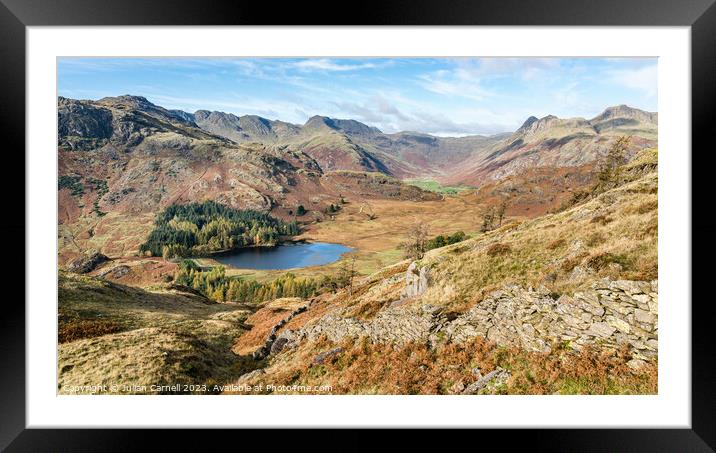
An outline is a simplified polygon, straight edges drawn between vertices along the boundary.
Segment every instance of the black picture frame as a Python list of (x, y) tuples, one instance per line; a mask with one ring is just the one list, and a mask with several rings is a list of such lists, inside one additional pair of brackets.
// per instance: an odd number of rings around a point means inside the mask
[[(504, 0), (439, 2), (435, 0), (390, 0), (355, 3), (350, 8), (324, 1), (283, 3), (278, 8), (263, 2), (214, 2), (158, 0), (128, 0), (111, 2), (103, 0), (0, 0), (0, 114), (3, 133), (3, 163), (18, 180), (13, 187), (25, 187), (25, 72), (26, 26), (221, 25), (459, 25), (598, 26), (691, 26), (692, 98), (692, 149), (701, 149), (702, 153), (692, 153), (692, 207), (707, 206), (710, 197), (708, 156), (714, 153), (708, 141), (712, 134), (716, 95), (716, 7), (713, 0), (694, 0), (675, 2), (660, 0), (550, 0), (534, 1)], [(486, 446), (492, 440), (512, 446), (517, 442), (527, 442), (531, 450), (566, 451), (713, 451), (716, 447), (716, 379), (713, 374), (715, 340), (710, 298), (696, 298), (697, 290), (708, 284), (712, 266), (698, 266), (692, 261), (692, 429), (567, 430), (557, 429), (536, 433), (528, 429), (507, 433), (497, 430), (486, 430), (474, 435), (476, 445)], [(148, 432), (131, 430), (45, 430), (25, 428), (25, 309), (19, 298), (4, 295), (0, 320), (0, 449), (10, 451), (125, 451), (134, 449)], [(320, 436), (294, 432), (293, 447), (302, 441), (330, 446), (342, 445), (362, 449), (370, 444), (366, 436), (353, 432), (333, 431)], [(25, 199), (16, 192), (4, 202), (6, 209), (15, 214), (0, 222), (0, 237), (17, 238), (25, 234)], [(191, 430), (172, 430), (170, 437), (180, 450), (196, 450), (199, 437), (202, 449), (208, 450), (212, 441), (224, 441), (221, 435), (197, 433)], [(692, 216), (692, 243), (698, 244), (698, 253), (708, 257), (714, 249), (709, 237), (715, 227), (711, 221), (696, 225)], [(426, 446), (437, 441), (445, 446), (447, 436), (422, 430), (401, 436), (405, 445), (415, 443)], [(21, 271), (17, 259), (1, 261), (2, 275), (16, 275)], [(14, 256), (25, 257), (18, 240), (15, 245)]]

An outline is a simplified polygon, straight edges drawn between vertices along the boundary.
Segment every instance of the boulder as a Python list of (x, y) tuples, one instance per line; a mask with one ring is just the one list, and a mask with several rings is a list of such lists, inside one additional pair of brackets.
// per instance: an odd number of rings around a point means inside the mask
[(125, 265), (120, 265), (112, 268), (108, 270), (103, 270), (101, 274), (97, 277), (114, 279), (118, 279), (130, 273), (131, 270), (129, 266)]
[(579, 282), (588, 278), (594, 274), (593, 268), (580, 266), (575, 266), (572, 271), (568, 279), (571, 282)]
[(343, 348), (337, 347), (324, 352), (320, 353), (314, 357), (313, 361), (313, 365), (321, 365), (343, 352)]
[(506, 383), (511, 376), (510, 372), (498, 366), (495, 370), (480, 378), (475, 382), (467, 386), (463, 392), (463, 394), (472, 395), (482, 391), (484, 393), (492, 393), (500, 386)]
[(280, 337), (273, 342), (270, 349), (270, 354), (276, 354), (282, 351), (288, 342), (288, 338), (282, 337)]
[(646, 363), (645, 361), (637, 358), (635, 358), (630, 360), (627, 364), (632, 370), (637, 371), (641, 369)]
[(270, 351), (268, 349), (266, 346), (262, 346), (262, 347), (258, 349), (252, 353), (252, 358), (255, 360), (260, 360), (266, 357)]
[(405, 282), (406, 285), (401, 294), (401, 300), (417, 296), (423, 294), (430, 284), (430, 270), (426, 267), (418, 268), (416, 262), (412, 262), (406, 271)]
[(70, 272), (81, 274), (89, 273), (99, 265), (110, 260), (107, 256), (99, 252), (95, 251), (78, 258), (70, 262), (67, 267)]
[(614, 316), (607, 316), (606, 319), (607, 324), (622, 332), (627, 334), (631, 333), (632, 329), (630, 324), (624, 320)]
[(612, 282), (611, 287), (613, 289), (618, 289), (623, 291), (628, 294), (633, 295), (651, 292), (651, 284), (647, 282), (642, 282), (623, 280), (620, 280)]

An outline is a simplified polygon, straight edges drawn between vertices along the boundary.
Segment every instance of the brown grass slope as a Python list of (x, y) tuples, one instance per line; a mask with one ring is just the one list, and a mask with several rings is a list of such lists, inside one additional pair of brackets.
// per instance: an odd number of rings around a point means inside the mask
[[(59, 277), (58, 350), (58, 393), (75, 393), (74, 386), (99, 385), (129, 385), (148, 386), (143, 390), (120, 391), (120, 393), (193, 393), (171, 389), (151, 389), (149, 385), (196, 384), (212, 384), (225, 382), (250, 370), (258, 364), (234, 354), (230, 350), (234, 340), (248, 328), (242, 323), (250, 313), (244, 306), (225, 304), (215, 304), (202, 297), (181, 289), (157, 288), (152, 292), (117, 284), (94, 278), (61, 273)], [(86, 389), (78, 393), (92, 393)]]

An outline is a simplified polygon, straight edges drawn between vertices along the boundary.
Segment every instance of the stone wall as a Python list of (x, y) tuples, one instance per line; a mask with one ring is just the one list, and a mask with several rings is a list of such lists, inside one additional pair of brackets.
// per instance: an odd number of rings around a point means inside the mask
[(634, 357), (633, 365), (656, 358), (658, 349), (658, 305), (657, 282), (602, 280), (592, 285), (590, 289), (556, 298), (544, 287), (537, 289), (509, 286), (489, 294), (484, 300), (467, 312), (450, 321), (437, 307), (427, 306), (416, 308), (391, 307), (382, 309), (373, 320), (367, 321), (330, 314), (310, 323), (297, 331), (285, 330), (278, 335), (282, 347), (292, 347), (304, 340), (315, 340), (324, 335), (334, 343), (346, 338), (369, 337), (373, 342), (401, 344), (411, 341), (425, 341), (434, 345), (443, 341), (461, 343), (479, 335), (500, 345), (521, 347), (531, 351), (549, 351), (553, 342), (565, 342), (577, 350), (587, 344), (616, 349), (627, 343)]
[(577, 350), (583, 345), (596, 343), (603, 347), (618, 348), (625, 344), (629, 344), (635, 358), (645, 360), (656, 358), (658, 347), (658, 305), (657, 282), (603, 280), (596, 283), (587, 291), (578, 292), (571, 296), (563, 295), (555, 300), (546, 289), (538, 290), (526, 290), (515, 285), (493, 293), (479, 304), (449, 324), (444, 331), (448, 340), (459, 343), (477, 336), (482, 336), (498, 344), (519, 346), (531, 351), (549, 351), (551, 341), (567, 342)]
[(268, 356), (268, 355), (277, 353), (281, 351), (288, 340), (284, 337), (277, 337), (277, 333), (282, 327), (296, 316), (306, 311), (313, 303), (316, 299), (311, 299), (307, 304), (300, 307), (291, 312), (287, 317), (283, 319), (273, 326), (263, 345), (252, 353), (252, 358), (256, 360), (260, 360)]

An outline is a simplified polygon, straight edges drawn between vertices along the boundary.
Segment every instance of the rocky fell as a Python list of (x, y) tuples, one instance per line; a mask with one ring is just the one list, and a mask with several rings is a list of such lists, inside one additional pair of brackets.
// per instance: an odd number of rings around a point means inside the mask
[(323, 172), (342, 170), (380, 172), (400, 178), (431, 176), (444, 182), (477, 185), (537, 166), (563, 167), (584, 165), (595, 160), (605, 153), (615, 136), (632, 135), (632, 152), (656, 144), (658, 115), (622, 105), (608, 108), (601, 114), (590, 120), (579, 118), (561, 119), (551, 115), (541, 118), (531, 117), (514, 133), (489, 136), (440, 137), (414, 132), (385, 133), (355, 120), (313, 116), (303, 126), (252, 115), (238, 116), (229, 113), (201, 110), (191, 113), (157, 107), (142, 97), (121, 96), (92, 102), (59, 98), (60, 148), (86, 150), (98, 148), (108, 144), (122, 147), (137, 146), (148, 132), (175, 133), (195, 139), (240, 144), (259, 143), (266, 147), (304, 154), (314, 160)]
[(539, 167), (574, 167), (589, 164), (604, 156), (611, 145), (620, 136), (630, 136), (630, 157), (641, 149), (656, 146), (657, 140), (658, 117), (656, 113), (646, 112), (623, 105), (608, 108), (601, 114), (590, 120), (579, 118), (561, 119), (551, 115), (541, 118), (531, 117), (514, 133), (495, 143), (477, 150), (461, 163), (455, 172), (444, 176), (444, 181), (452, 183), (459, 182), (477, 185)]
[(440, 137), (414, 132), (385, 133), (357, 121), (314, 116), (301, 126), (252, 116), (237, 116), (227, 113), (199, 111), (194, 114), (197, 124), (205, 130), (239, 142), (265, 142), (286, 144), (289, 149), (300, 150), (313, 157), (324, 170), (355, 170), (378, 171), (401, 178), (420, 176), (431, 176), (448, 183), (464, 183), (478, 186), (489, 180), (493, 180), (539, 166), (562, 167), (583, 165), (594, 161), (604, 154), (615, 138), (620, 135), (632, 136), (631, 153), (656, 144), (658, 115), (621, 105), (608, 108), (601, 114), (590, 120), (579, 118), (561, 119), (551, 115), (542, 118), (530, 117), (515, 133), (490, 136)]
[[(209, 128), (207, 119), (220, 117), (223, 124), (235, 124), (252, 137), (283, 133), (281, 124), (265, 122), (262, 118), (171, 111), (155, 105), (141, 97), (121, 96), (91, 101), (82, 101), (59, 98), (59, 222), (65, 225), (75, 224), (77, 228), (61, 231), (61, 237), (75, 247), (79, 238), (91, 239), (98, 229), (106, 229), (124, 220), (146, 222), (142, 215), (151, 215), (172, 204), (194, 201), (213, 200), (236, 208), (272, 211), (275, 215), (289, 217), (298, 205), (304, 205), (309, 214), (305, 218), (311, 221), (322, 214), (327, 206), (343, 197), (355, 201), (377, 198), (410, 199), (437, 199), (436, 195), (402, 183), (386, 175), (361, 172), (333, 172), (323, 169), (315, 159), (300, 149), (266, 140), (262, 143), (239, 143), (200, 128), (197, 122)], [(370, 161), (370, 156), (361, 154), (361, 158)], [(377, 164), (369, 170), (381, 171)], [(126, 244), (130, 250), (134, 244)], [(287, 131), (293, 126), (285, 125)]]

